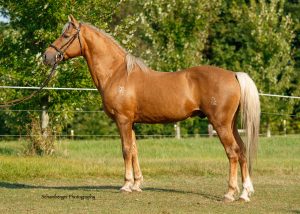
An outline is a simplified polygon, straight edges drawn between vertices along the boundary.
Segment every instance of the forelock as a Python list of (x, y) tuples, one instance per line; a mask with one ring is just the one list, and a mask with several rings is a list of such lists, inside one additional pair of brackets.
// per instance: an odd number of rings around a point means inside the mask
[(62, 30), (62, 34), (67, 30), (70, 24), (70, 22), (67, 22), (64, 26)]

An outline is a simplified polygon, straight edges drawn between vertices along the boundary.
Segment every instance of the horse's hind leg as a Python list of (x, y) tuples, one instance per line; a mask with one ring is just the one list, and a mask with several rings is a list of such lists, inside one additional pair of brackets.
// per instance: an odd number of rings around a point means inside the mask
[(240, 149), (238, 144), (237, 144), (233, 134), (232, 127), (230, 123), (227, 124), (218, 126), (214, 125), (217, 132), (226, 152), (227, 156), (229, 160), (230, 168), (229, 173), (228, 192), (225, 194), (224, 199), (225, 202), (231, 202), (235, 200), (234, 197), (235, 193), (240, 191), (239, 190), (237, 178), (237, 172), (238, 164)]
[(132, 162), (134, 174), (134, 184), (131, 189), (134, 191), (142, 192), (140, 191), (142, 191), (140, 187), (143, 180), (142, 171), (141, 173), (138, 157), (138, 151), (136, 143), (136, 140), (135, 133), (132, 129), (132, 142), (133, 140), (132, 149)]
[(254, 194), (254, 190), (250, 177), (247, 164), (246, 151), (245, 146), (238, 132), (237, 125), (235, 121), (233, 133), (236, 140), (240, 148), (239, 162), (241, 170), (242, 181), (243, 185), (243, 189), (240, 199), (246, 201), (250, 201), (249, 197), (253, 192)]

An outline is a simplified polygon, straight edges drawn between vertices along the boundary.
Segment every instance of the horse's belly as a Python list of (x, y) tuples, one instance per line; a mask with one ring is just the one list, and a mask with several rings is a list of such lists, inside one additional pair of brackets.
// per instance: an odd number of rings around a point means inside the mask
[(140, 114), (135, 118), (135, 122), (140, 123), (169, 123), (183, 120), (189, 117), (190, 116), (184, 115), (168, 115), (148, 114)]
[(166, 102), (160, 102), (162, 101), (158, 100), (155, 102), (147, 102), (147, 105), (141, 105), (136, 114), (135, 120), (136, 122), (145, 123), (166, 123), (180, 121), (185, 119), (193, 115), (193, 112), (199, 109), (194, 103), (186, 100), (183, 100), (170, 102), (164, 101)]

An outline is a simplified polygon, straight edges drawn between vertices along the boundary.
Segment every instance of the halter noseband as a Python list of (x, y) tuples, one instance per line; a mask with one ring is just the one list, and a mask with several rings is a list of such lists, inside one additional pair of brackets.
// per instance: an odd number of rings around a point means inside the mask
[(50, 47), (54, 48), (58, 53), (56, 56), (56, 61), (58, 62), (63, 60), (64, 54), (66, 51), (77, 37), (80, 45), (80, 49), (81, 55), (83, 55), (82, 46), (82, 44), (80, 38), (80, 31), (81, 23), (79, 23), (79, 27), (77, 28), (73, 22), (68, 22), (73, 25), (73, 26), (76, 30), (76, 33), (64, 44), (59, 48), (52, 44), (50, 44)]

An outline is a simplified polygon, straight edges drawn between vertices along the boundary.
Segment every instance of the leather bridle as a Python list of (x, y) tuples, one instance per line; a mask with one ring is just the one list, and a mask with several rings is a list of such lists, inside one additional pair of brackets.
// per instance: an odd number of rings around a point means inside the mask
[(64, 44), (59, 48), (52, 44), (50, 44), (50, 48), (51, 47), (57, 51), (56, 59), (56, 63), (61, 61), (63, 60), (65, 51), (66, 51), (77, 37), (80, 45), (80, 51), (82, 56), (83, 54), (82, 43), (80, 37), (80, 30), (81, 24), (80, 22), (78, 28), (73, 22), (69, 22), (70, 25), (71, 23), (76, 30), (76, 33), (72, 35), (70, 39)]

